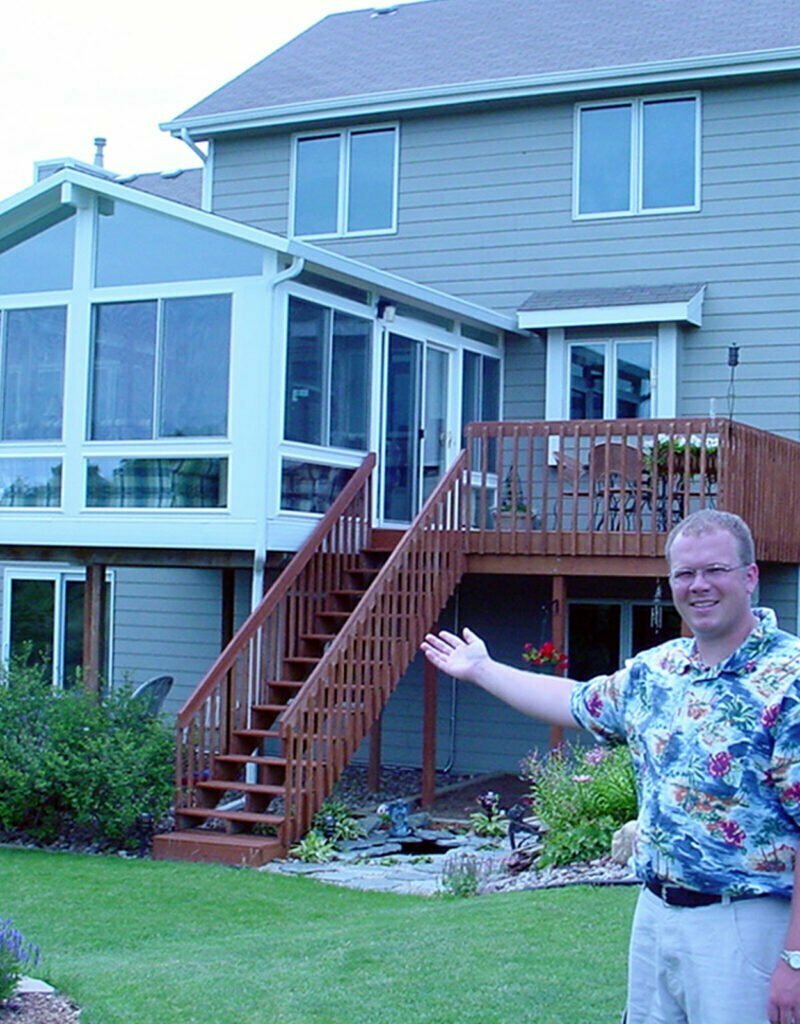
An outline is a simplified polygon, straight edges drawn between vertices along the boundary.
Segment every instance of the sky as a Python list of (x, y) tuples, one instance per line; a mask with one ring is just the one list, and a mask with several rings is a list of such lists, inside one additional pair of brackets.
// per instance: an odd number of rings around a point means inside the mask
[(328, 14), (387, 4), (378, 0), (229, 0), (220, 5), (189, 0), (137, 0), (133, 5), (105, 0), (41, 0), (28, 4), (21, 0), (6, 0), (0, 35), (0, 135), (2, 143), (0, 166), (0, 201), (33, 183), (33, 161), (68, 156), (92, 163), (95, 136), (106, 137), (105, 167), (122, 175), (197, 166), (200, 161), (185, 144), (160, 131), (158, 124), (179, 114)]

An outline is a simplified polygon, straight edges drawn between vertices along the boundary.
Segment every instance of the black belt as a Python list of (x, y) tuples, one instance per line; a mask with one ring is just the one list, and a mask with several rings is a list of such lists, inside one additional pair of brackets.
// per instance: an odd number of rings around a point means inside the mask
[(645, 887), (669, 906), (687, 908), (707, 906), (735, 900), (754, 898), (763, 894), (725, 896), (718, 894), (712, 894), (684, 888), (663, 882), (659, 880), (645, 881)]

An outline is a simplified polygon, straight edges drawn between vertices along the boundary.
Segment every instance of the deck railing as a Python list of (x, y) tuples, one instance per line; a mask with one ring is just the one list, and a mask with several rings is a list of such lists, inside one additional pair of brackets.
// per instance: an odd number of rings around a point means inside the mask
[(371, 539), (371, 486), (375, 457), (370, 453), (350, 479), (336, 500), (261, 602), (238, 631), (181, 710), (177, 719), (178, 741), (176, 767), (178, 804), (192, 807), (196, 796), (196, 783), (210, 776), (214, 755), (229, 751), (232, 732), (252, 727), (252, 707), (269, 703), (270, 686), (282, 679), (284, 660), (297, 655), (301, 634), (312, 631), (315, 615), (329, 591), (349, 586), (348, 572), (361, 564), (361, 553)]
[(528, 554), (588, 556), (661, 556), (670, 527), (698, 508), (715, 507), (741, 513), (753, 529), (761, 559), (796, 560), (800, 557), (800, 533), (794, 529), (793, 518), (800, 492), (800, 443), (728, 420), (689, 418), (668, 420), (646, 420), (474, 423), (467, 427), (468, 483), (471, 534), (469, 551), (479, 554)]
[(281, 719), (281, 732), (286, 760), (286, 842), (291, 842), (307, 830), (316, 811), (374, 723), (419, 648), (420, 643), (457, 586), (466, 568), (466, 536), (463, 507), (466, 455), (462, 452), (405, 534), (352, 614)]

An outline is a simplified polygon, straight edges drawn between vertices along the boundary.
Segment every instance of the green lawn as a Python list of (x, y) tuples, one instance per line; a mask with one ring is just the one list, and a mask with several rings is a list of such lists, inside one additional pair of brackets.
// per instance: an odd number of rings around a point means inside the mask
[(470, 899), (408, 897), (349, 891), (298, 878), (229, 868), (0, 848), (0, 917), (10, 916), (23, 933), (42, 947), (43, 960), (37, 973), (84, 1006), (83, 1024), (402, 1024), (616, 1024), (624, 1002), (625, 947), (635, 894), (630, 888), (573, 888), (478, 897)]

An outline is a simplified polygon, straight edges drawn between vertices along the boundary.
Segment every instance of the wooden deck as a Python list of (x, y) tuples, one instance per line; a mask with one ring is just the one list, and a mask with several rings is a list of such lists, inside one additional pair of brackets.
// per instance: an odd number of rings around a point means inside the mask
[(794, 512), (800, 499), (800, 443), (726, 419), (649, 420), (476, 423), (467, 427), (465, 513), (471, 569), (484, 556), (537, 556), (541, 559), (571, 559), (573, 570), (588, 569), (595, 560), (624, 559), (632, 569), (638, 559), (662, 559), (666, 538), (673, 525), (700, 508), (713, 507), (742, 514), (753, 530), (760, 561), (800, 562), (800, 535)]

